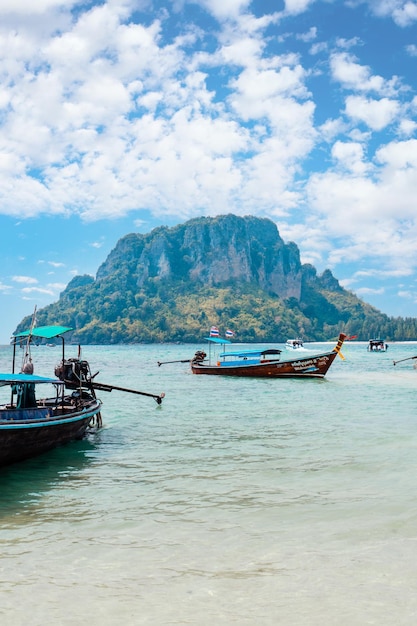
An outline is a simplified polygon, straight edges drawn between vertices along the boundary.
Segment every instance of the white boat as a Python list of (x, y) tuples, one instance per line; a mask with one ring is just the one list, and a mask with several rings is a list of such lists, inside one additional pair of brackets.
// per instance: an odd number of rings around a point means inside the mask
[(291, 350), (297, 350), (304, 349), (303, 343), (302, 339), (298, 338), (296, 339), (289, 339), (287, 340), (285, 345), (286, 349)]
[(383, 339), (377, 338), (378, 339), (373, 339), (369, 340), (369, 344), (368, 345), (367, 350), (373, 352), (385, 352), (387, 351), (389, 346), (388, 345)]

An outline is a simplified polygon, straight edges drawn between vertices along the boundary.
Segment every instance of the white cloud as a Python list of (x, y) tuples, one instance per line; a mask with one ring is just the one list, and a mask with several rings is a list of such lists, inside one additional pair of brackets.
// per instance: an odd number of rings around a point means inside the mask
[[(412, 24), (417, 21), (417, 4), (413, 1), (405, 0), (401, 0), (395, 3), (392, 8), (392, 16), (394, 20), (399, 26), (404, 27), (408, 26)], [(391, 3), (387, 3), (390, 5)]]
[(332, 119), (328, 118), (325, 123), (320, 126), (318, 130), (320, 135), (323, 140), (329, 143), (332, 143), (335, 137), (343, 134), (348, 131), (348, 127), (346, 123), (340, 118), (336, 119)]
[(382, 98), (378, 100), (353, 95), (346, 98), (345, 114), (355, 121), (364, 123), (370, 128), (375, 131), (381, 131), (394, 121), (400, 111), (400, 106), (397, 101), (386, 98)]
[(311, 45), (309, 53), (310, 52), (311, 55), (317, 55), (324, 52), (328, 50), (328, 44), (325, 42), (319, 42)]
[(298, 39), (304, 42), (310, 42), (316, 39), (317, 37), (317, 26), (316, 28), (315, 26), (310, 28), (307, 32), (296, 35), (296, 39)]
[(417, 57), (417, 45), (413, 44), (411, 44), (406, 46), (406, 50), (409, 55), (413, 57)]
[(355, 174), (365, 173), (369, 166), (364, 159), (364, 152), (363, 145), (353, 142), (346, 143), (346, 142), (337, 141), (333, 146), (332, 153), (333, 158), (338, 161), (343, 168)]
[(14, 276), (13, 275), (12, 279), (14, 282), (21, 283), (30, 284), (34, 284), (38, 283), (38, 280), (35, 278), (27, 276), (16, 276), (18, 275)]
[(378, 288), (360, 287), (355, 290), (356, 292), (359, 296), (380, 295), (384, 294), (385, 290), (383, 287)]
[(395, 269), (387, 270), (375, 269), (361, 270), (354, 273), (354, 278), (361, 278), (366, 277), (379, 278), (394, 277), (396, 278), (413, 275), (412, 269), (408, 267), (409, 268)]
[(361, 65), (353, 55), (345, 52), (338, 52), (332, 54), (330, 58), (330, 67), (333, 80), (341, 83), (345, 89), (350, 89), (361, 92), (374, 92), (380, 95), (384, 95), (389, 96), (397, 93), (399, 86), (399, 81), (397, 77), (387, 80), (378, 75), (372, 75), (371, 70), (368, 66)]
[[(351, 49), (351, 48), (363, 45), (361, 40), (358, 36), (347, 39), (342, 37), (337, 37), (336, 40), (336, 46), (338, 49), (347, 50)], [(352, 57), (352, 61), (354, 58), (356, 57)]]
[(50, 296), (54, 295), (54, 291), (50, 289), (38, 287), (26, 287), (22, 289), (22, 293), (26, 295), (35, 294), (41, 294), (50, 295)]
[(299, 64), (294, 67), (285, 66), (277, 71), (274, 69), (245, 69), (236, 80), (230, 84), (236, 92), (233, 101), (242, 105), (237, 110), (246, 117), (258, 117), (266, 114), (270, 117), (273, 117), (270, 112), (268, 106), (271, 101), (276, 97), (288, 96), (293, 98), (298, 96), (304, 98), (309, 95), (304, 83), (305, 77), (305, 72)]
[(413, 0), (366, 0), (375, 14), (380, 17), (391, 17), (398, 26), (403, 27), (409, 26), (417, 20), (417, 3)]
[(316, 0), (284, 0), (285, 4), (285, 13), (294, 15), (299, 14), (307, 10)]
[(410, 291), (406, 291), (400, 290), (397, 292), (397, 296), (401, 298), (409, 299), (413, 299), (415, 298), (415, 294), (414, 294)]
[(250, 4), (251, 0), (194, 0), (196, 4), (199, 4), (208, 10), (211, 14), (220, 19), (235, 18), (242, 12), (247, 9)]
[(401, 119), (399, 122), (398, 131), (399, 135), (403, 137), (412, 137), (415, 133), (417, 129), (417, 122), (411, 119)]
[(68, 10), (77, 4), (79, 4), (79, 0), (37, 0), (34, 2), (31, 0), (3, 0), (0, 4), (0, 14), (20, 14), (25, 15), (46, 13), (52, 9), (61, 8)]

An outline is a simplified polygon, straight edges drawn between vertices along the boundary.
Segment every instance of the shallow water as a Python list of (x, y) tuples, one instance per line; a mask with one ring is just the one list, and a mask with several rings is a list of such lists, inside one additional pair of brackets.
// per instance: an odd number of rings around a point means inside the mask
[[(415, 405), (417, 376), (412, 360), (393, 366), (393, 360), (417, 355), (417, 343), (393, 343), (387, 353), (368, 354), (365, 343), (352, 342), (342, 348), (347, 360), (336, 359), (325, 380), (270, 380), (191, 376), (187, 364), (157, 365), (157, 361), (189, 358), (201, 346), (171, 345), (84, 347), (83, 354), (99, 381), (167, 395), (161, 407), (149, 398), (116, 392), (101, 392), (104, 428), (83, 440), (34, 459), (1, 470), (0, 513), (0, 617), (7, 626), (57, 624), (64, 625), (252, 625), (414, 625), (417, 614), (417, 565), (415, 555), (417, 536), (417, 430)], [(50, 375), (61, 354), (58, 348), (38, 347), (33, 350), (36, 373)], [(0, 371), (9, 370), (10, 346), (0, 348)], [(310, 350), (328, 349), (328, 344), (306, 344)]]

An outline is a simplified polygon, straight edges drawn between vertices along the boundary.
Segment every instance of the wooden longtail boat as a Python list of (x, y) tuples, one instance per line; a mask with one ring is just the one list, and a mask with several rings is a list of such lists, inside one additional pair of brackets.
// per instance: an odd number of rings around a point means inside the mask
[[(110, 391), (114, 389), (152, 397), (160, 404), (165, 394), (157, 395), (95, 382), (87, 361), (76, 358), (66, 359), (64, 339), (62, 335), (73, 329), (60, 326), (47, 326), (31, 329), (15, 335), (12, 340), (13, 350), (12, 373), (0, 373), (0, 388), (7, 401), (0, 405), (0, 466), (8, 465), (14, 462), (36, 456), (58, 446), (83, 437), (88, 428), (101, 428), (101, 411), (102, 401), (96, 397), (95, 389)], [(34, 375), (30, 347), (32, 341), (49, 340), (59, 338), (62, 342), (62, 360), (55, 368), (55, 377), (46, 377)], [(20, 373), (15, 373), (16, 361), (16, 347), (23, 343), (27, 344)], [(8, 388), (7, 395), (3, 392)]]
[[(222, 351), (217, 357), (216, 363), (212, 363), (210, 357), (208, 363), (205, 362), (207, 355), (202, 351), (197, 352), (191, 362), (191, 369), (194, 374), (203, 374), (229, 376), (282, 378), (286, 377), (307, 378), (323, 378), (329, 369), (338, 354), (344, 358), (340, 351), (346, 336), (341, 332), (336, 346), (332, 350), (322, 353), (282, 360), (280, 359), (281, 350), (271, 349), (228, 352)], [(207, 340), (212, 343), (223, 346), (230, 341), (222, 339), (208, 337)]]

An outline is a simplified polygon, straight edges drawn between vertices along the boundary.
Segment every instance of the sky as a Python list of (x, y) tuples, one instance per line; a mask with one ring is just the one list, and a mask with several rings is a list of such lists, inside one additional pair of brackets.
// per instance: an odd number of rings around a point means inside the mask
[(120, 237), (132, 232), (146, 233), (160, 225), (173, 226), (195, 217), (230, 213), (271, 218), (283, 239), (297, 243), (303, 263), (312, 263), (319, 273), (329, 268), (342, 285), (389, 316), (417, 317), (417, 0), (125, 0), (1, 0), (0, 13), (0, 343), (7, 343), (22, 317), (59, 299), (59, 294), (76, 274), (95, 274)]

